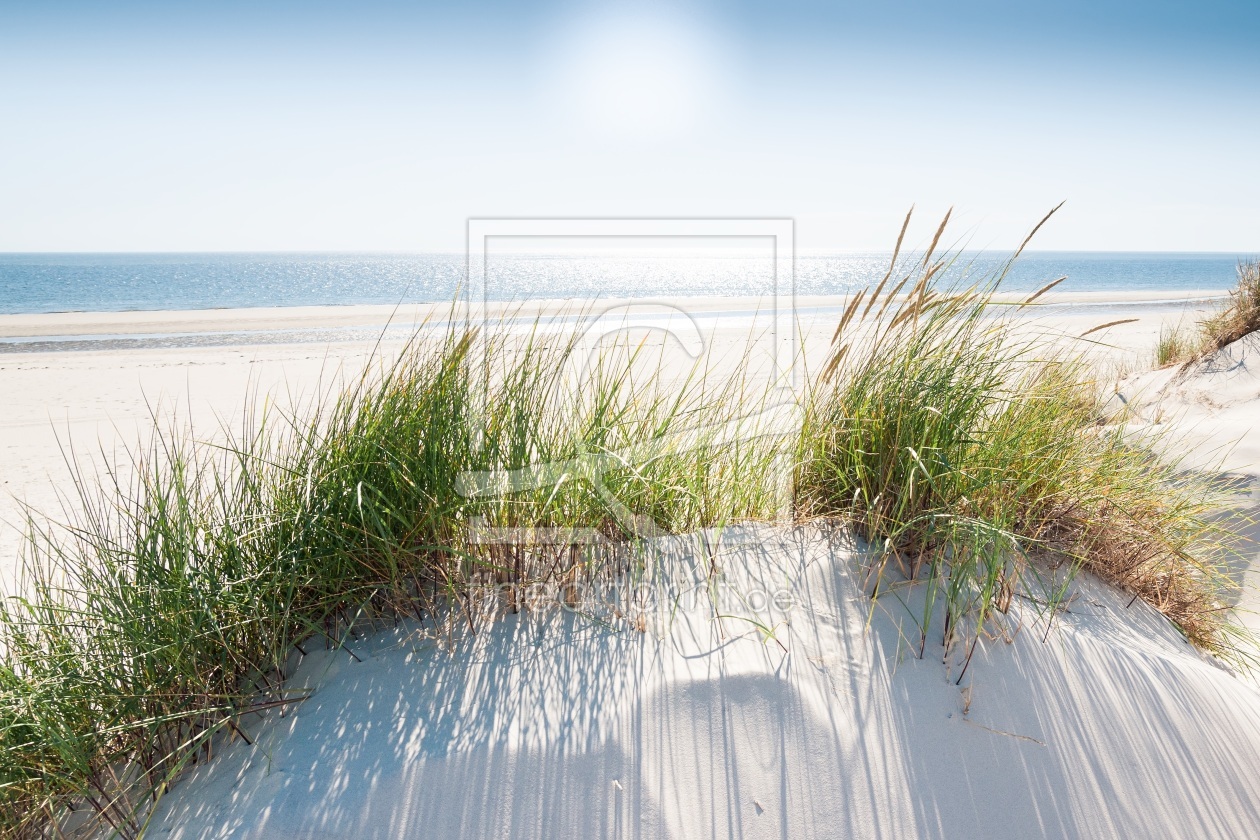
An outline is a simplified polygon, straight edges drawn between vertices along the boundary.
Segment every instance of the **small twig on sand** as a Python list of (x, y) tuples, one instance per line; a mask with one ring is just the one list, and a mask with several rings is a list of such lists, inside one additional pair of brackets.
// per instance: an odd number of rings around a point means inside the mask
[(963, 718), (963, 722), (992, 733), (1011, 737), (1035, 743), (1044, 747), (1046, 746), (1045, 742), (1029, 736), (1004, 731), (985, 726), (967, 718)]

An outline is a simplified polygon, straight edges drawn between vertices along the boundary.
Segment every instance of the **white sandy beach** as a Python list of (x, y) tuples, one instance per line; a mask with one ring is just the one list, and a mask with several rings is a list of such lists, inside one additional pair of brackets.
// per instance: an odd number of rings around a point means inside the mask
[[(447, 650), (408, 625), (361, 639), (355, 654), (319, 651), (306, 659), (293, 682), (314, 692), (288, 715), (252, 724), (253, 748), (239, 741), (185, 779), (161, 802), (152, 837), (773, 837), (1248, 836), (1260, 822), (1260, 692), (1197, 653), (1153, 610), (1082, 576), (1069, 607), (1047, 634), (1030, 608), (1011, 611), (1009, 638), (986, 639), (960, 685), (958, 661), (943, 662), (939, 635), (918, 660), (908, 616), (884, 607), (873, 615), (852, 569), (850, 547), (819, 531), (752, 528), (722, 536), (731, 586), (791, 592), (791, 609), (779, 612), (727, 604), (721, 621), (704, 602), (670, 616), (652, 615), (644, 633), (613, 632), (571, 615), (511, 617)], [(0, 316), (0, 338), (129, 337), (211, 332), (242, 336), (230, 346), (94, 348), (88, 339), (72, 350), (0, 353), (0, 476), (6, 496), (0, 517), (18, 519), (17, 497), (50, 511), (66, 484), (65, 442), (80, 460), (138, 439), (154, 410), (164, 418), (173, 409), (204, 433), (239, 422), (250, 388), (280, 403), (362, 370), (375, 354), (397, 352), (397, 339), (251, 344), (249, 333), (380, 326), (391, 316), (379, 307), (322, 309)], [(1260, 458), (1260, 364), (1251, 345), (1208, 369), (1146, 373), (1119, 386), (1146, 420), (1199, 447), (1196, 465), (1233, 472), (1255, 485)], [(1162, 325), (1195, 315), (1202, 303), (1109, 302), (1079, 297), (1054, 300), (1027, 324), (1069, 338), (1107, 321), (1137, 319), (1088, 336), (1089, 347), (1110, 370), (1146, 364)], [(843, 299), (802, 301), (805, 360), (821, 357)], [(713, 329), (707, 351), (722, 356), (746, 341), (749, 320)], [(11, 525), (0, 535), (0, 562), (11, 574), (21, 541)], [(702, 589), (705, 582), (680, 549), (678, 587)], [(766, 309), (756, 300), (720, 305), (741, 313)], [(428, 311), (409, 311), (394, 318), (421, 319)]]

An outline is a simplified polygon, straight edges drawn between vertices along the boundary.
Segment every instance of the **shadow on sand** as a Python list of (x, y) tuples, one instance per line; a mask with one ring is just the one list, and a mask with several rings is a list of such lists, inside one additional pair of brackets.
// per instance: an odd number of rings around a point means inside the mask
[[(658, 614), (644, 632), (613, 629), (566, 612), (509, 616), (454, 645), (452, 653), (413, 626), (369, 636), (356, 649), (363, 663), (337, 651), (311, 655), (296, 677), (316, 690), (293, 714), (257, 725), (255, 747), (239, 743), (183, 780), (160, 805), (151, 836), (282, 838), (510, 837), (514, 838), (1246, 836), (1260, 821), (1260, 784), (1253, 770), (1260, 747), (1260, 695), (1195, 652), (1150, 608), (1085, 579), (1047, 636), (1032, 609), (1012, 608), (1013, 640), (984, 639), (961, 687), (941, 645), (939, 616), (922, 659), (917, 658), (916, 588), (873, 604), (860, 590), (850, 548), (818, 529), (748, 528), (740, 540), (725, 540), (721, 566), (736, 587), (788, 585), (795, 600), (787, 615), (755, 618), (696, 608)], [(687, 571), (693, 584), (705, 586), (707, 571), (694, 563)]]

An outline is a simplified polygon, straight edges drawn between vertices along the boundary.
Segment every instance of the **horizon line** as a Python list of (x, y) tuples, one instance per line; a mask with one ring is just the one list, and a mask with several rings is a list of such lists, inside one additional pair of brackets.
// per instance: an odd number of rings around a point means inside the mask
[[(467, 250), (387, 249), (198, 249), (176, 250), (0, 250), (0, 257), (17, 256), (120, 256), (135, 255), (158, 256), (211, 255), (344, 255), (453, 256), (467, 255)], [(1175, 249), (1101, 249), (1067, 248), (1043, 249), (1025, 248), (1020, 255), (1041, 254), (1139, 254), (1237, 256), (1260, 253), (1260, 247), (1244, 249), (1210, 250)], [(891, 254), (894, 249), (836, 249), (813, 248), (795, 250), (796, 257), (882, 254)], [(598, 256), (590, 253), (570, 251), (510, 251), (503, 254), (510, 256)], [(1014, 253), (1014, 248), (965, 248), (954, 252), (963, 254)], [(671, 253), (670, 257), (689, 256)], [(744, 258), (745, 254), (730, 257)]]

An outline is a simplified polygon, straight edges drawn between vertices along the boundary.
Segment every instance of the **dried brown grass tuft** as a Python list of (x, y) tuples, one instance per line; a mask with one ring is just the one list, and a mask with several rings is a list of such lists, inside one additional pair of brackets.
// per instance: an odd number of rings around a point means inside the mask
[(1157, 368), (1197, 361), (1260, 329), (1260, 259), (1239, 262), (1237, 269), (1238, 284), (1231, 292), (1228, 304), (1189, 329), (1180, 326), (1162, 331), (1155, 352), (1155, 361)]

